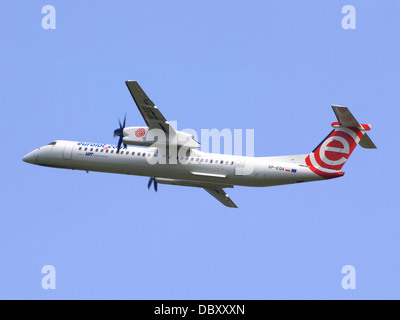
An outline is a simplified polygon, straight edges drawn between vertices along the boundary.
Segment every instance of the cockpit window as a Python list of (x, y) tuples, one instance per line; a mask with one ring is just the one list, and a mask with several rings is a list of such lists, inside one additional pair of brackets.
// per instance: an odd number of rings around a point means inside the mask
[(56, 142), (52, 142), (47, 145), (56, 145)]

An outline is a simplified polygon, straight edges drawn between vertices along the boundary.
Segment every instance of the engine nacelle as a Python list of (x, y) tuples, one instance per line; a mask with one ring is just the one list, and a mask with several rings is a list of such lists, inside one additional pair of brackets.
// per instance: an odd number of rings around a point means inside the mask
[(153, 129), (151, 130), (147, 127), (128, 127), (123, 130), (123, 142), (128, 145), (148, 146), (161, 147), (165, 147), (170, 144), (174, 144), (178, 147), (184, 146), (191, 149), (198, 148), (201, 146), (197, 141), (195, 141), (193, 136), (187, 133), (180, 131), (176, 131), (176, 134), (170, 135), (168, 142), (167, 140), (168, 138), (164, 132), (160, 129)]

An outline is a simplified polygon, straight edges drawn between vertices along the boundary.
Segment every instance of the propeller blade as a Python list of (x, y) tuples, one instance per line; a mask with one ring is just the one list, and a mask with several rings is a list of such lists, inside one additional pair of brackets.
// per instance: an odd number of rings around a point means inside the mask
[(157, 193), (158, 189), (158, 184), (155, 178), (156, 177), (151, 177), (149, 180), (148, 185), (148, 189), (150, 189), (152, 184), (153, 184), (154, 181), (154, 188)]
[(123, 138), (121, 135), (120, 138), (118, 142), (117, 151), (117, 153), (118, 155), (121, 148), (121, 146), (123, 142), (122, 140)]
[(117, 149), (117, 153), (119, 153), (122, 145), (125, 147), (123, 148), (127, 148), (127, 146), (124, 142), (123, 144), (123, 132), (125, 128), (126, 122), (126, 114), (125, 114), (123, 123), (122, 125), (120, 119), (118, 119), (119, 124), (119, 128), (115, 130), (113, 136), (114, 138), (118, 136), (119, 138)]
[(153, 182), (154, 178), (150, 178), (150, 179), (148, 183), (148, 188), (149, 190)]
[(126, 113), (125, 113), (123, 125), (123, 128), (125, 128), (126, 122)]

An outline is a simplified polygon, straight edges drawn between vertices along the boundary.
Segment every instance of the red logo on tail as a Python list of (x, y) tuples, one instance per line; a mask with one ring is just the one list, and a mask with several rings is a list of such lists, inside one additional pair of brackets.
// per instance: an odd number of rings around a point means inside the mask
[[(364, 134), (362, 131), (356, 128), (350, 128), (342, 127), (337, 129), (321, 144), (319, 148), (312, 153), (306, 158), (306, 162), (312, 171), (325, 178), (332, 178), (338, 176), (338, 171), (341, 170), (355, 148)], [(341, 172), (340, 175), (344, 175)]]

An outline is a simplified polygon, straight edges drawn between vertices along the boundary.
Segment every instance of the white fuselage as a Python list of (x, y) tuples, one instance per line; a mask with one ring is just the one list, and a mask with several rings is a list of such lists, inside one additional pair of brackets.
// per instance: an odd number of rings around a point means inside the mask
[(172, 179), (209, 182), (219, 184), (262, 187), (320, 180), (324, 179), (312, 172), (304, 162), (305, 155), (281, 157), (247, 157), (206, 153), (196, 150), (192, 150), (189, 156), (170, 156), (167, 164), (167, 156), (154, 148), (133, 147), (129, 146), (117, 153), (114, 145), (66, 141), (56, 141), (55, 143), (42, 147), (26, 155), (23, 160), (30, 163), (44, 166), (68, 169), (133, 175)]

